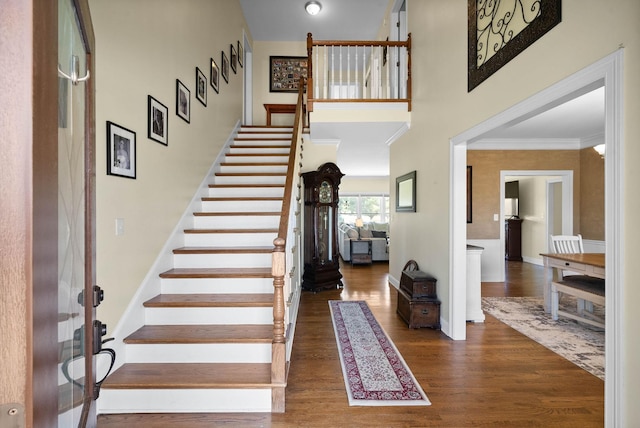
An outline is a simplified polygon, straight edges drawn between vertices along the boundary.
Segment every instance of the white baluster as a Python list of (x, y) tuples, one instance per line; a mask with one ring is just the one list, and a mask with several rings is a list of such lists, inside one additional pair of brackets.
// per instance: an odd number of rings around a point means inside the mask
[(356, 45), (354, 54), (355, 60), (354, 75), (355, 81), (354, 85), (355, 89), (355, 97), (357, 98), (361, 98), (361, 95), (359, 94), (358, 75), (358, 48)]
[(329, 98), (328, 93), (328, 66), (329, 68), (328, 59), (328, 50), (327, 46), (324, 46), (323, 49), (324, 64), (323, 69), (323, 88), (324, 88), (323, 92), (323, 96), (324, 100)]

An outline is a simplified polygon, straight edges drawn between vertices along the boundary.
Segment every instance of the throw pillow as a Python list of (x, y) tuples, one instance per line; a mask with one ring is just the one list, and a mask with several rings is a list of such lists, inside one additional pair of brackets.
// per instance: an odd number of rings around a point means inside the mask
[(386, 232), (384, 231), (380, 231), (374, 230), (372, 231), (371, 231), (374, 238), (386, 238)]
[(358, 231), (355, 229), (348, 229), (346, 233), (347, 233), (347, 236), (351, 239), (357, 239), (358, 237)]
[(365, 229), (361, 228), (360, 231), (360, 238), (365, 239), (369, 239), (373, 237), (372, 232), (372, 231)]

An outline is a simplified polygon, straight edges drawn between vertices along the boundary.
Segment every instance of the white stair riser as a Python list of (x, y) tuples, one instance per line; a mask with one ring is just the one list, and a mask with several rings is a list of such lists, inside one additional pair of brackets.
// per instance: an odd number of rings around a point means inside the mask
[(210, 197), (257, 197), (261, 196), (270, 197), (283, 197), (284, 193), (284, 186), (280, 187), (228, 187), (219, 188), (221, 187), (210, 187), (208, 192)]
[(287, 166), (285, 165), (280, 166), (268, 165), (254, 166), (256, 165), (225, 165), (220, 167), (220, 172), (225, 173), (281, 173), (283, 174), (287, 172)]
[(273, 293), (273, 278), (179, 278), (171, 279), (165, 278), (161, 280), (161, 293), (166, 294), (200, 294), (204, 293), (219, 294), (238, 294), (261, 293)]
[(111, 389), (103, 388), (100, 393), (98, 413), (145, 413), (156, 412), (179, 413), (211, 412), (271, 412), (271, 389)]
[(266, 228), (277, 228), (280, 220), (279, 216), (271, 215), (256, 215), (252, 216), (248, 215), (229, 216), (224, 215), (220, 216), (194, 216), (194, 229), (225, 229), (236, 228), (243, 229)]
[(288, 155), (259, 156), (246, 155), (240, 156), (225, 156), (224, 161), (226, 163), (260, 163), (269, 162), (271, 163), (276, 162), (283, 163), (287, 163), (289, 159)]
[(246, 344), (230, 343), (228, 344), (127, 344), (127, 363), (182, 363), (186, 362), (193, 363), (271, 363), (271, 343)]
[(207, 325), (230, 324), (236, 325), (241, 324), (273, 324), (273, 309), (269, 307), (212, 307), (202, 308), (198, 307), (180, 308), (164, 308), (145, 308), (145, 320), (147, 325), (164, 325), (168, 324), (181, 325)]
[(194, 246), (198, 247), (207, 246), (269, 246), (274, 245), (273, 242), (277, 236), (276, 232), (270, 232), (266, 233), (203, 233), (185, 234), (185, 246)]
[(263, 254), (174, 254), (174, 268), (240, 268), (263, 267), (270, 267), (272, 263), (272, 253), (267, 253)]
[(229, 153), (234, 154), (244, 154), (251, 155), (267, 153), (270, 154), (279, 154), (288, 156), (290, 151), (289, 147), (275, 148), (256, 148), (234, 147), (233, 146), (229, 148)]
[[(238, 138), (234, 140), (233, 144), (229, 147), (248, 146), (246, 145), (253, 146), (257, 145), (261, 146), (284, 145), (291, 145), (291, 135), (288, 136), (283, 134), (278, 135), (273, 137), (268, 137), (264, 136), (251, 138)], [(273, 138), (275, 139), (268, 139)]]
[(282, 207), (282, 200), (240, 200), (236, 201), (202, 201), (202, 212), (271, 212), (281, 211)]
[(271, 176), (217, 176), (217, 174), (214, 178), (214, 184), (284, 184), (286, 179), (285, 175)]

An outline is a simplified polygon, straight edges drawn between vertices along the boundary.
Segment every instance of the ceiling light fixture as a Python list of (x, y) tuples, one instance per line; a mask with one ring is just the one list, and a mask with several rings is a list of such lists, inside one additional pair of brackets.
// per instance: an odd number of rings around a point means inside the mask
[(317, 1), (310, 1), (305, 4), (305, 9), (308, 14), (313, 16), (318, 14), (321, 10), (322, 9), (322, 5)]

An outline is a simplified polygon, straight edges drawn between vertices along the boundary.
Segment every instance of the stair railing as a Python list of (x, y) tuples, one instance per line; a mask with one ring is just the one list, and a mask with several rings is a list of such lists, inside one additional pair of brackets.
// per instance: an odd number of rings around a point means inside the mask
[(319, 102), (408, 102), (408, 110), (411, 111), (411, 33), (406, 41), (314, 41), (311, 32), (307, 34), (307, 44), (308, 65), (307, 72), (307, 111), (313, 111), (313, 104)]
[(274, 304), (273, 309), (274, 327), (273, 332), (271, 373), (272, 393), (272, 412), (284, 412), (286, 379), (290, 346), (292, 338), (287, 329), (293, 327), (292, 317), (295, 317), (296, 308), (291, 308), (292, 301), (298, 299), (300, 294), (300, 242), (301, 236), (300, 225), (300, 172), (301, 162), (297, 159), (302, 157), (302, 134), (304, 123), (304, 85), (300, 85), (297, 103), (286, 179), (278, 235), (274, 242), (274, 247), (272, 255), (272, 272), (274, 288)]

